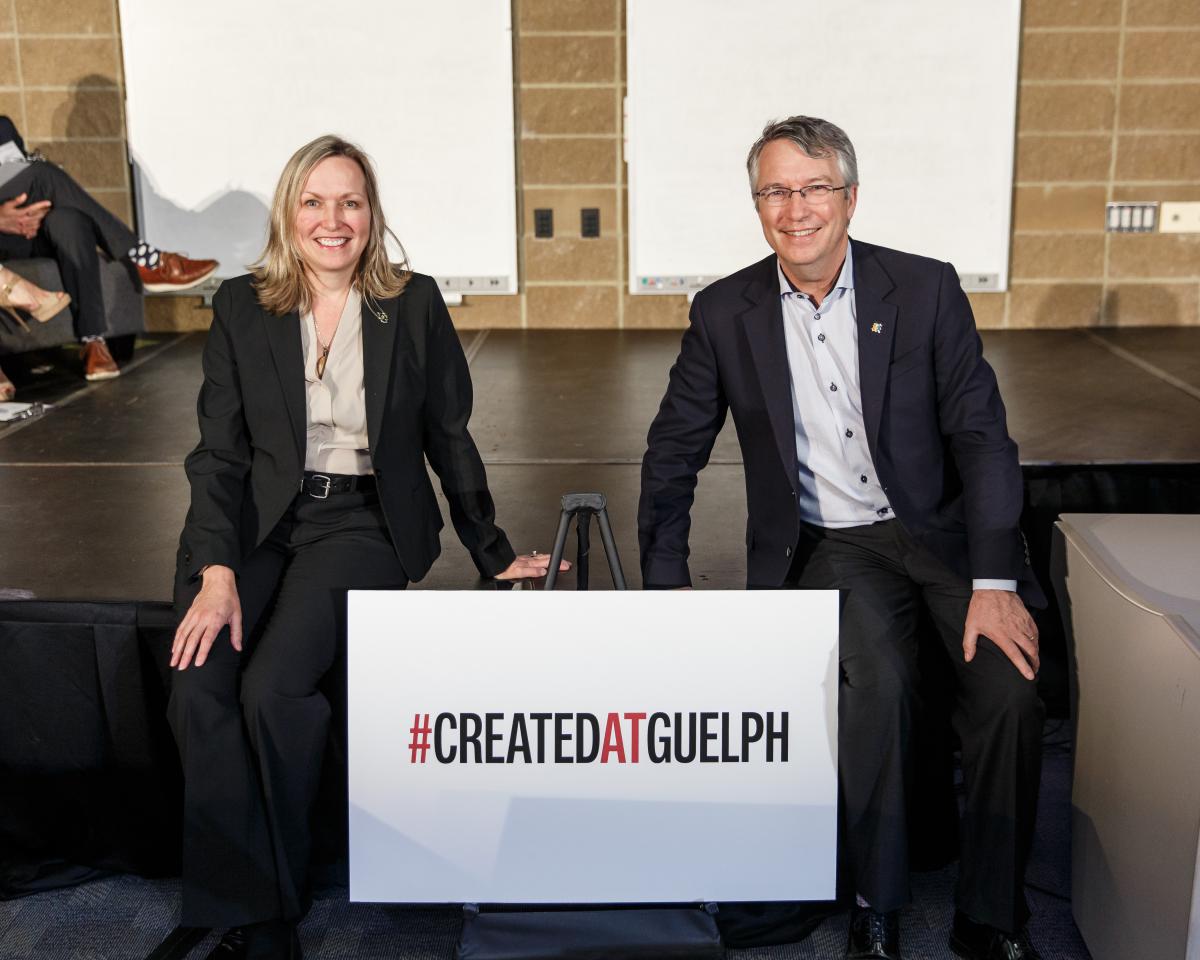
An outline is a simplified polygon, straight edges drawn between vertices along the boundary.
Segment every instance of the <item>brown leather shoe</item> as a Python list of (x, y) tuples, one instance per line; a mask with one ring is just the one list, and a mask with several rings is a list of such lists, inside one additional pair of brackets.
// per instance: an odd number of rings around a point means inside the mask
[(139, 265), (137, 268), (139, 276), (147, 292), (163, 292), (184, 290), (197, 285), (209, 277), (219, 265), (216, 260), (191, 260), (176, 253), (162, 251), (156, 266), (152, 268)]
[(89, 381), (105, 380), (115, 378), (120, 375), (120, 370), (103, 340), (92, 340), (83, 344), (83, 358), (85, 379)]

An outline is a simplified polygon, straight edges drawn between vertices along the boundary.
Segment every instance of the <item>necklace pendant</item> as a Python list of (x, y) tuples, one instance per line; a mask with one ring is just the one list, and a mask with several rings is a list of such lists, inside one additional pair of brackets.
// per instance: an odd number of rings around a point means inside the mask
[(327, 354), (323, 354), (318, 357), (316, 364), (316, 374), (319, 379), (323, 379), (323, 375), (326, 367)]

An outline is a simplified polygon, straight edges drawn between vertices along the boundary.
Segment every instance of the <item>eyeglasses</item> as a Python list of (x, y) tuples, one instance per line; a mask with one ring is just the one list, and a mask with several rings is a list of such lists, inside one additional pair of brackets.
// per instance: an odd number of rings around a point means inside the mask
[(818, 205), (828, 202), (837, 191), (846, 190), (846, 186), (835, 186), (828, 184), (813, 184), (802, 188), (792, 189), (775, 186), (758, 191), (753, 195), (770, 206), (781, 206), (789, 203), (793, 194), (799, 194), (802, 200), (812, 205)]

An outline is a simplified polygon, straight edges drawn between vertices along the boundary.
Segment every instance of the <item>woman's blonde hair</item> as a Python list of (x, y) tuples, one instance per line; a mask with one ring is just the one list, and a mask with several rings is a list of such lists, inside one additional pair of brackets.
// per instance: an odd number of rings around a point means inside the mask
[[(319, 163), (330, 157), (340, 156), (355, 161), (363, 172), (367, 202), (371, 216), (368, 238), (355, 272), (354, 281), (364, 299), (378, 300), (398, 296), (411, 276), (403, 246), (387, 226), (380, 202), (377, 180), (370, 157), (356, 145), (334, 135), (324, 135), (303, 146), (292, 155), (281, 174), (272, 201), (268, 239), (262, 254), (250, 269), (260, 305), (273, 314), (282, 315), (294, 310), (305, 311), (311, 306), (311, 292), (305, 269), (305, 262), (295, 238), (295, 222), (302, 194), (310, 174)], [(402, 262), (394, 265), (388, 258), (385, 239), (389, 234), (400, 247)]]

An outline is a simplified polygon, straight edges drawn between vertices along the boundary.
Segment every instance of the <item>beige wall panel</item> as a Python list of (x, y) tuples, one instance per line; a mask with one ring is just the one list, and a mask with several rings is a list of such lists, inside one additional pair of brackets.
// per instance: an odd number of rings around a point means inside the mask
[(1123, 84), (1120, 122), (1122, 129), (1185, 130), (1200, 130), (1200, 83), (1171, 83), (1167, 84)]
[(615, 285), (602, 286), (529, 287), (526, 293), (526, 306), (527, 326), (531, 328), (607, 328), (617, 326), (617, 317), (619, 288)]
[(1149, 77), (1167, 77), (1175, 79), (1200, 78), (1200, 30), (1135, 32), (1127, 33), (1123, 64), (1123, 75), (1128, 78)]
[(520, 79), (522, 83), (614, 83), (617, 79), (616, 49), (617, 43), (612, 36), (531, 36), (522, 39), (520, 45)]
[(99, 34), (113, 34), (116, 30), (115, 0), (15, 0), (17, 28), (22, 35), (76, 33)]
[[(1113, 236), (1108, 242), (1109, 295), (1105, 298), (1103, 212), (1111, 162), (1111, 129), (1122, 9), (1129, 27), (1200, 28), (1200, 0), (1024, 0), (1018, 154), (1014, 193), (1012, 288), (1010, 294), (970, 294), (978, 325), (984, 329), (1005, 326), (1015, 327), (1095, 325), (1104, 309), (1104, 323), (1199, 323), (1200, 245), (1192, 236)], [(687, 325), (687, 299), (673, 296), (633, 297), (624, 292), (622, 252), (628, 245), (621, 208), (618, 93), (625, 81), (620, 35), (624, 0), (515, 0), (519, 80), (526, 84), (602, 84), (610, 86), (522, 89), (520, 140), (525, 282), (564, 284), (528, 287), (521, 296), (468, 298), (451, 312), (460, 329), (504, 328), (529, 327), (616, 327), (620, 313), (627, 328), (679, 329)], [(130, 210), (123, 143), (74, 139), (123, 136), (119, 47), (107, 34), (116, 30), (115, 0), (0, 0), (0, 34), (19, 30), (24, 78), (18, 75), (16, 40), (0, 37), (0, 89), (0, 108), (22, 123), (31, 147), (41, 147), (94, 190), (99, 201), (128, 222)], [(1124, 76), (1181, 82), (1128, 84), (1121, 93), (1122, 130), (1186, 131), (1200, 129), (1200, 29), (1130, 31), (1125, 35)], [(1113, 199), (1200, 200), (1200, 134), (1144, 135), (1120, 134)], [(146, 313), (165, 316), (163, 329), (203, 329), (210, 315), (189, 298), (153, 298)], [(553, 208), (556, 237), (549, 241), (532, 239), (534, 208)], [(581, 208), (600, 209), (602, 238), (579, 238)], [(95, 92), (44, 90), (37, 87), (71, 87), (82, 83), (112, 89)], [(94, 38), (56, 39), (38, 33), (96, 33)], [(1133, 180), (1186, 181), (1169, 186), (1130, 185)], [(1166, 284), (1128, 283), (1146, 277), (1170, 278)]]
[(22, 75), (26, 86), (71, 86), (78, 85), (109, 87), (117, 84), (119, 74), (116, 38), (61, 39), (57, 38), (23, 38), (19, 40)]
[(624, 293), (624, 328), (629, 329), (684, 329), (688, 326), (689, 306), (686, 296), (658, 295), (632, 296)]
[(207, 330), (211, 326), (212, 310), (203, 306), (203, 299), (171, 295), (149, 295), (144, 300), (146, 328), (150, 332), (186, 332)]
[(129, 191), (123, 188), (111, 188), (107, 189), (93, 189), (88, 192), (108, 210), (128, 225), (133, 226)]
[(1143, 284), (1117, 284), (1110, 286), (1106, 295), (1105, 314), (1107, 324), (1118, 323), (1122, 326), (1164, 326), (1195, 325), (1200, 322), (1200, 285), (1193, 283), (1167, 284)]
[(17, 42), (15, 38), (0, 38), (0, 87), (18, 87), (20, 83), (17, 62)]
[(1014, 283), (1010, 289), (1009, 326), (1041, 329), (1096, 326), (1099, 320), (1103, 291), (1103, 284), (1051, 283)]
[(523, 182), (530, 185), (545, 184), (613, 184), (617, 176), (617, 141), (606, 139), (525, 139), (521, 141), (522, 175)]
[(39, 142), (27, 141), (31, 149), (40, 149), (48, 159), (61, 165), (83, 186), (89, 188), (125, 188), (126, 158), (124, 141), (92, 141), (48, 140)]
[(1186, 135), (1126, 134), (1118, 138), (1116, 178), (1127, 180), (1169, 180), (1200, 181), (1200, 134)]
[(8, 116), (16, 125), (26, 139), (26, 145), (29, 146), (29, 140), (21, 122), (23, 106), (22, 99), (22, 92), (18, 89), (0, 90), (0, 115)]
[(617, 238), (588, 238), (556, 237), (552, 239), (539, 239), (526, 237), (524, 241), (525, 259), (525, 280), (529, 282), (561, 281), (615, 282), (619, 280), (618, 252), (620, 248)]
[(1021, 79), (1100, 80), (1115, 77), (1118, 60), (1119, 34), (1116, 30), (1109, 32), (1054, 32), (1046, 33), (1026, 31), (1023, 36), (1021, 56)]
[(1200, 26), (1200, 4), (1193, 0), (1127, 0), (1127, 25), (1136, 27), (1155, 26)]
[(1016, 180), (1020, 182), (1041, 181), (1101, 181), (1107, 179), (1110, 163), (1111, 137), (1106, 135), (1088, 135), (1057, 137), (1042, 135), (1023, 135), (1018, 137), (1016, 168)]
[(520, 31), (548, 31), (553, 32), (576, 31), (612, 31), (616, 29), (618, 20), (617, 11), (619, 0), (518, 0), (518, 25)]
[(1013, 230), (1050, 230), (1084, 232), (1104, 232), (1106, 190), (1104, 186), (1084, 187), (1058, 186), (1031, 186), (1015, 188)]
[(1076, 279), (1099, 280), (1103, 277), (1104, 265), (1105, 238), (1103, 234), (1076, 234), (1054, 235), (1016, 235), (1013, 241), (1011, 275), (1014, 280), (1031, 279)]
[(1121, 0), (1024, 0), (1022, 11), (1025, 28), (1079, 26), (1083, 27), (1118, 26), (1120, 22)]
[(118, 90), (42, 90), (33, 89), (25, 92), (27, 130), (22, 131), (27, 138), (51, 139), (123, 137), (123, 105)]
[(449, 308), (454, 326), (460, 330), (473, 330), (489, 328), (520, 328), (522, 323), (522, 311), (521, 296), (465, 296), (462, 305)]
[(523, 199), (524, 213), (524, 233), (529, 236), (534, 235), (534, 211), (539, 208), (548, 208), (553, 211), (555, 236), (579, 236), (581, 232), (581, 210), (585, 208), (595, 208), (599, 210), (600, 217), (601, 237), (617, 236), (616, 205), (617, 189), (600, 188), (547, 189), (529, 188), (524, 191)]
[(1022, 132), (1053, 132), (1111, 130), (1113, 121), (1115, 100), (1114, 88), (1110, 84), (1074, 85), (1022, 85), (1019, 98), (1018, 129)]
[(522, 135), (617, 134), (617, 109), (615, 92), (610, 88), (525, 88), (520, 92)]
[(1151, 234), (1147, 235), (1115, 234), (1110, 238), (1109, 257), (1109, 276), (1115, 278), (1188, 278), (1200, 280), (1200, 234)]
[(1200, 183), (1192, 185), (1175, 185), (1169, 186), (1152, 184), (1140, 185), (1116, 183), (1113, 187), (1113, 201), (1200, 201)]
[(999, 329), (1005, 326), (1005, 309), (1007, 294), (1003, 293), (977, 293), (973, 292), (968, 295), (977, 328), (982, 329)]

